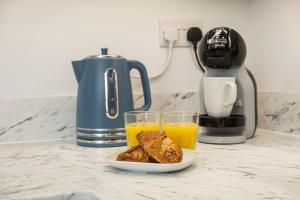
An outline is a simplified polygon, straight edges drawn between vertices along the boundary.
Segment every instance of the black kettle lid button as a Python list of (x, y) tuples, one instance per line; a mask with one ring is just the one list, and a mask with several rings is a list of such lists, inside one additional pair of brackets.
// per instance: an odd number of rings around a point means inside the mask
[(108, 55), (108, 48), (101, 48), (101, 54), (104, 55)]

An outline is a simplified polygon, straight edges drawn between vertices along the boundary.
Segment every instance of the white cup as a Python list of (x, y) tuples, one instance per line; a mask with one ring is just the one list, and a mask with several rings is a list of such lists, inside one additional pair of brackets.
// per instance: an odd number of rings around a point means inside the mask
[(204, 97), (205, 105), (208, 115), (214, 117), (226, 117), (230, 116), (232, 109), (234, 103), (235, 103), (237, 95), (237, 88), (235, 82), (235, 77), (205, 77), (203, 78), (204, 90)]

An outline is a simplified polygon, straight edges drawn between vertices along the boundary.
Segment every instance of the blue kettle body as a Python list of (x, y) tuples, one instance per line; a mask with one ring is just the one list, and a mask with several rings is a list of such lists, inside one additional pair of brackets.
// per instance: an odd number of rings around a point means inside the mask
[[(135, 110), (144, 111), (150, 109), (151, 103), (150, 85), (145, 66), (138, 61), (127, 60), (119, 56), (107, 55), (107, 49), (102, 49), (102, 55), (92, 56), (79, 61), (73, 61), (72, 63), (78, 85), (76, 119), (77, 141), (78, 145), (97, 147), (102, 147), (121, 146), (126, 145), (126, 138), (124, 126), (124, 112)], [(131, 69), (137, 69), (141, 76), (145, 102), (142, 108), (134, 109), (133, 100), (132, 87), (130, 77), (130, 73)]]

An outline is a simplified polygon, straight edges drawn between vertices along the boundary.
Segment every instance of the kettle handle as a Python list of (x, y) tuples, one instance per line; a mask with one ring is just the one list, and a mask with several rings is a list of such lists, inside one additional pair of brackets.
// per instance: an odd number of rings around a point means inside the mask
[(148, 77), (147, 72), (145, 67), (141, 62), (133, 60), (129, 60), (128, 62), (129, 72), (133, 69), (139, 70), (138, 71), (139, 73), (141, 78), (143, 91), (144, 97), (144, 104), (142, 107), (134, 109), (136, 111), (146, 111), (150, 109), (151, 105), (151, 97), (150, 86)]

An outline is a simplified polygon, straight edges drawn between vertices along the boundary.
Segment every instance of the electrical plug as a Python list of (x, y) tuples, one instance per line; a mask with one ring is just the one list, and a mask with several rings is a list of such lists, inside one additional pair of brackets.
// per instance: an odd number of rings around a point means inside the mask
[(192, 27), (188, 29), (187, 36), (187, 40), (193, 44), (194, 49), (197, 48), (197, 45), (200, 40), (201, 40), (203, 35), (201, 29), (197, 27)]
[(164, 40), (166, 40), (168, 42), (169, 46), (172, 45), (172, 47), (177, 40), (178, 40), (179, 36), (178, 30), (174, 29), (166, 29), (165, 31), (164, 29), (163, 36)]
[(197, 50), (197, 45), (202, 38), (203, 35), (201, 29), (197, 27), (192, 27), (188, 29), (187, 36), (187, 40), (193, 44), (193, 48), (197, 62), (199, 66), (202, 71), (202, 72), (206, 72), (205, 71), (200, 62), (198, 57)]

